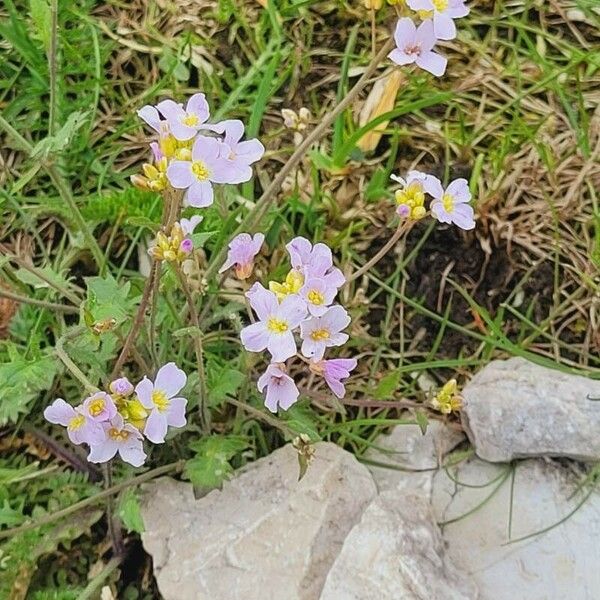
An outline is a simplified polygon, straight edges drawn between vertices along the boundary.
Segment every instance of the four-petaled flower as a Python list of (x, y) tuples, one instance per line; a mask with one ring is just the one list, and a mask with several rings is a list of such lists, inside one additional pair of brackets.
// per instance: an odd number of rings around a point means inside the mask
[(432, 14), (434, 31), (437, 38), (443, 40), (453, 40), (456, 36), (456, 28), (453, 19), (464, 17), (469, 14), (469, 9), (465, 4), (465, 0), (407, 0), (409, 7), (419, 13)]
[(437, 76), (443, 75), (446, 69), (447, 62), (446, 58), (432, 51), (437, 41), (434, 31), (433, 21), (429, 20), (422, 22), (418, 28), (410, 18), (401, 18), (397, 23), (394, 35), (394, 39), (397, 47), (387, 55), (394, 63), (402, 66), (414, 63), (421, 68)]
[(177, 140), (184, 141), (189, 140), (197, 134), (199, 130), (208, 128), (205, 124), (209, 117), (209, 106), (203, 93), (197, 93), (190, 97), (184, 110), (183, 105), (172, 100), (166, 100), (159, 102), (156, 107), (160, 113), (164, 116), (168, 123), (170, 131)]
[(262, 143), (257, 139), (253, 139), (241, 141), (244, 134), (244, 125), (241, 120), (234, 119), (223, 121), (211, 127), (216, 133), (224, 133), (224, 140), (225, 147), (229, 149), (228, 155), (223, 157), (233, 162), (237, 162), (241, 164), (250, 165), (260, 160), (264, 154), (265, 149)]
[(245, 348), (252, 352), (259, 352), (266, 349), (271, 353), (273, 361), (282, 362), (295, 355), (297, 350), (293, 332), (306, 316), (307, 311), (305, 302), (299, 296), (293, 295), (285, 297), (280, 304), (275, 294), (256, 283), (246, 294), (252, 307), (260, 320), (244, 328), (240, 334), (241, 340)]
[(300, 296), (305, 300), (309, 313), (313, 316), (321, 316), (326, 312), (334, 300), (337, 293), (337, 286), (331, 285), (326, 277), (321, 278), (315, 277), (309, 278), (299, 292)]
[(105, 421), (100, 424), (103, 430), (104, 435), (104, 439), (99, 442), (90, 444), (91, 449), (87, 460), (94, 463), (103, 463), (109, 461), (118, 453), (123, 460), (133, 466), (138, 467), (142, 465), (146, 459), (146, 455), (143, 449), (143, 436), (133, 425), (126, 423), (121, 415), (118, 413), (109, 421)]
[(299, 395), (299, 391), (293, 379), (282, 369), (286, 368), (282, 364), (271, 363), (257, 381), (257, 387), (261, 393), (266, 389), (265, 405), (271, 412), (276, 413), (279, 407), (286, 410), (292, 406), (296, 401)]
[(264, 234), (258, 233), (253, 236), (247, 233), (241, 233), (231, 240), (228, 246), (229, 248), (226, 260), (218, 272), (221, 273), (234, 266), (238, 279), (247, 279), (252, 273), (255, 256), (259, 253), (265, 238)]
[(300, 333), (302, 341), (301, 351), (304, 356), (318, 360), (322, 358), (327, 347), (340, 346), (346, 343), (349, 337), (347, 333), (341, 333), (349, 324), (351, 319), (346, 310), (342, 306), (336, 305), (327, 310), (322, 316), (314, 317), (304, 321), (300, 325)]
[(49, 406), (44, 411), (44, 418), (51, 423), (61, 425), (67, 428), (67, 434), (71, 442), (75, 444), (80, 444), (85, 443), (90, 444), (102, 441), (104, 437), (103, 429), (100, 424), (85, 414), (81, 406), (77, 407), (73, 407), (62, 399), (58, 398)]
[(117, 414), (117, 408), (111, 396), (105, 392), (99, 391), (85, 399), (82, 406), (82, 412), (90, 419), (98, 422), (111, 419)]
[(451, 182), (445, 190), (440, 182), (437, 178), (430, 176), (425, 183), (425, 190), (434, 198), (430, 207), (432, 215), (439, 221), (443, 223), (452, 223), (465, 230), (470, 230), (475, 227), (474, 214), (473, 208), (468, 204), (471, 199), (471, 195), (467, 180), (463, 178), (457, 179)]
[(139, 400), (143, 407), (150, 411), (144, 429), (144, 435), (155, 444), (164, 442), (168, 426), (179, 428), (185, 426), (186, 422), (185, 411), (187, 400), (178, 395), (185, 385), (187, 380), (186, 374), (172, 362), (161, 367), (156, 376), (154, 383), (146, 377), (136, 386), (135, 390)]
[(345, 386), (342, 380), (346, 379), (350, 376), (350, 372), (357, 366), (357, 360), (353, 358), (349, 359), (336, 359), (322, 360), (318, 362), (314, 362), (310, 364), (311, 371), (316, 373), (322, 375), (332, 392), (340, 399), (345, 396)]

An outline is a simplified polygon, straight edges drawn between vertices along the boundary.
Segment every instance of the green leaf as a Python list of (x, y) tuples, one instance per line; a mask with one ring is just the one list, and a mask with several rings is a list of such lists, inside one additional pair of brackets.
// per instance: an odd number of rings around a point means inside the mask
[(50, 7), (47, 0), (30, 0), (30, 13), (35, 29), (35, 35), (42, 43), (46, 52), (50, 52), (51, 34), (51, 14)]
[(237, 370), (231, 368), (219, 366), (217, 363), (212, 362), (208, 365), (207, 372), (207, 384), (209, 400), (211, 406), (217, 406), (228, 397), (234, 397), (242, 384), (246, 380), (246, 375)]
[(118, 515), (129, 532), (143, 533), (145, 530), (140, 505), (139, 499), (134, 489), (128, 488), (120, 499), (117, 511)]
[(101, 321), (107, 319), (115, 319), (117, 324), (122, 322), (128, 318), (131, 314), (132, 310), (135, 305), (135, 301), (129, 297), (130, 285), (129, 281), (121, 285), (111, 276), (106, 277), (90, 277), (85, 279), (87, 287), (87, 299), (85, 307), (95, 322)]
[(398, 387), (401, 377), (400, 371), (392, 371), (385, 375), (380, 381), (373, 392), (373, 397), (377, 400), (386, 400), (390, 398)]
[(206, 232), (196, 233), (190, 236), (193, 242), (195, 248), (203, 248), (207, 240), (214, 236), (218, 232), (214, 231), (210, 231)]
[(232, 473), (233, 469), (229, 461), (248, 447), (248, 442), (246, 438), (239, 436), (230, 435), (226, 436), (211, 436), (192, 443), (189, 447), (197, 453), (193, 459), (187, 461), (184, 471), (183, 476), (192, 482), (195, 486), (206, 489), (220, 488), (222, 484)]
[(30, 402), (36, 398), (39, 393), (50, 388), (57, 373), (57, 364), (56, 360), (48, 356), (32, 360), (28, 360), (13, 352), (9, 363), (0, 365), (0, 419), (0, 426), (16, 422), (22, 413), (26, 413)]
[(39, 142), (34, 148), (31, 154), (32, 158), (42, 159), (46, 158), (49, 154), (57, 153), (65, 149), (71, 142), (74, 136), (81, 127), (86, 124), (89, 115), (89, 111), (75, 111), (69, 115), (68, 119), (58, 132), (53, 136), (49, 136)]
[(428, 418), (426, 412), (418, 410), (415, 413), (415, 419), (420, 428), (423, 435), (425, 435), (427, 430), (428, 424)]
[(294, 404), (285, 414), (286, 417), (285, 422), (296, 434), (305, 434), (309, 437), (311, 441), (320, 441), (320, 437), (317, 428), (316, 418), (314, 412), (309, 408), (300, 404)]
[[(49, 283), (34, 273), (23, 268), (19, 268), (15, 274), (16, 276), (21, 282), (36, 288), (49, 288), (51, 287)], [(53, 270), (50, 266), (47, 266), (42, 268), (36, 268), (40, 275), (60, 288), (68, 289), (68, 282), (61, 274)]]

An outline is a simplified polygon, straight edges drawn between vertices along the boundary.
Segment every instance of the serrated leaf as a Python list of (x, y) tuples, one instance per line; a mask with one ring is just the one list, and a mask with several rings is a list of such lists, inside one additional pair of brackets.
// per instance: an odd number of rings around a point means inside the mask
[[(23, 268), (19, 268), (14, 275), (23, 283), (39, 289), (51, 287), (49, 283), (34, 273)], [(48, 266), (41, 268), (37, 268), (37, 270), (44, 278), (53, 283), (58, 287), (63, 288), (68, 288), (68, 281), (59, 273), (53, 270), (50, 266)]]
[(248, 441), (245, 437), (229, 435), (230, 436), (211, 436), (192, 443), (189, 447), (197, 453), (193, 459), (187, 461), (184, 471), (183, 476), (192, 482), (195, 486), (206, 489), (220, 488), (222, 484), (232, 473), (233, 469), (229, 461), (248, 447)]
[(50, 7), (47, 0), (30, 0), (30, 13), (35, 29), (36, 36), (42, 43), (46, 52), (49, 52), (51, 40), (51, 14)]
[(129, 532), (143, 533), (145, 531), (139, 499), (135, 490), (128, 488), (120, 499), (117, 511), (119, 517)]
[(135, 303), (135, 301), (129, 297), (130, 283), (127, 282), (121, 285), (112, 277), (90, 277), (85, 279), (87, 287), (87, 299), (85, 307), (95, 322), (102, 321), (106, 319), (115, 319), (117, 324), (122, 322), (130, 316)]
[(387, 374), (381, 379), (373, 392), (373, 397), (377, 400), (386, 400), (390, 398), (398, 387), (401, 377), (401, 373), (398, 371), (392, 371)]
[(207, 378), (208, 398), (211, 406), (216, 406), (229, 397), (234, 397), (240, 387), (246, 378), (246, 375), (235, 369), (220, 366), (215, 363), (211, 363), (208, 367), (207, 372)]
[(58, 369), (57, 360), (48, 356), (31, 360), (29, 360), (21, 356), (13, 356), (10, 362), (0, 365), (0, 426), (16, 422), (20, 414), (27, 412), (29, 404), (41, 392), (50, 388)]

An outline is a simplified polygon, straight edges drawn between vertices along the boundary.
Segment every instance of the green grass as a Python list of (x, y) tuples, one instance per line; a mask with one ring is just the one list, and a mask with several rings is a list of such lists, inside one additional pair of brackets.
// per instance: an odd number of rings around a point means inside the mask
[[(393, 109), (359, 128), (357, 121), (358, 104), (338, 117), (328, 135), (310, 151), (261, 223), (273, 259), (261, 262), (261, 279), (281, 278), (287, 270), (282, 245), (294, 234), (328, 242), (346, 273), (368, 261), (390, 233), (392, 209), (389, 175), (418, 165), (445, 178), (467, 176), (476, 201), (477, 233), (457, 236), (433, 225), (414, 228), (398, 256), (387, 257), (341, 295), (355, 322), (348, 352), (359, 357), (359, 372), (347, 385), (354, 399), (413, 400), (421, 408), (406, 415), (396, 409), (329, 405), (306, 396), (285, 415), (267, 416), (254, 382), (263, 363), (240, 349), (239, 332), (246, 315), (240, 296), (223, 296), (213, 280), (205, 291), (198, 276), (191, 279), (198, 306), (216, 299), (202, 323), (214, 435), (202, 444), (196, 403), (198, 382), (185, 301), (173, 273), (165, 270), (155, 311), (155, 332), (147, 319), (136, 348), (149, 367), (174, 359), (189, 374), (190, 425), (169, 443), (153, 449), (149, 468), (192, 459), (195, 473), (209, 481), (215, 470), (235, 468), (267, 454), (300, 432), (339, 444), (361, 456), (385, 429), (431, 415), (416, 374), (428, 374), (438, 385), (454, 375), (462, 382), (493, 358), (519, 356), (564, 371), (600, 378), (597, 335), (600, 239), (598, 137), (594, 101), (599, 74), (598, 38), (591, 23), (561, 23), (551, 6), (530, 1), (505, 11), (478, 6), (461, 24), (459, 40), (443, 49), (450, 59), (447, 75), (439, 80), (408, 70)], [(77, 452), (44, 423), (41, 411), (57, 396), (76, 403), (82, 394), (81, 384), (56, 357), (57, 341), (66, 338), (65, 351), (93, 384), (106, 383), (145, 283), (139, 272), (138, 247), (160, 222), (161, 202), (157, 195), (132, 189), (129, 178), (147, 158), (146, 137), (134, 111), (167, 95), (181, 100), (198, 89), (207, 93), (215, 118), (241, 118), (269, 149), (252, 182), (226, 191), (204, 215), (205, 253), (210, 257), (223, 246), (294, 149), (292, 137), (283, 127), (280, 109), (308, 107), (316, 125), (349, 90), (370, 59), (370, 24), (358, 3), (280, 0), (267, 6), (219, 0), (214, 14), (184, 23), (176, 12), (162, 14), (155, 3), (95, 3), (90, 0), (59, 4), (56, 55), (49, 50), (52, 34), (46, 0), (6, 2), (0, 13), (0, 114), (38, 153), (30, 157), (9, 134), (2, 137), (0, 278), (18, 296), (75, 307), (77, 314), (21, 303), (0, 344), (0, 425), (8, 440), (0, 449), (0, 533), (92, 497), (102, 489), (92, 472), (82, 471)], [(68, 529), (63, 519), (16, 535), (2, 545), (0, 597), (8, 597), (20, 580), (33, 598), (74, 598), (83, 589), (106, 534), (105, 503), (97, 503)], [(77, 217), (48, 173), (49, 162), (60, 176), (103, 254), (96, 265)], [(120, 313), (116, 329), (97, 337), (84, 326), (88, 311)], [(361, 137), (379, 124), (390, 120), (377, 151), (365, 156), (356, 147)], [(94, 304), (90, 278), (102, 272), (112, 301)], [(377, 13), (379, 47), (395, 21), (390, 7)], [(136, 529), (136, 498), (128, 495), (120, 513), (125, 523)], [(122, 597), (152, 597), (153, 588), (142, 589), (140, 570)], [(134, 470), (119, 464), (113, 481), (128, 481)], [(22, 377), (9, 380), (4, 364), (22, 367)], [(126, 35), (115, 26), (118, 13), (133, 33)], [(507, 281), (491, 272), (491, 265), (513, 273)], [(579, 7), (598, 26), (592, 3)], [(134, 377), (144, 370), (134, 359), (129, 368)], [(64, 547), (77, 560), (63, 561)], [(215, 467), (215, 448), (225, 456)]]

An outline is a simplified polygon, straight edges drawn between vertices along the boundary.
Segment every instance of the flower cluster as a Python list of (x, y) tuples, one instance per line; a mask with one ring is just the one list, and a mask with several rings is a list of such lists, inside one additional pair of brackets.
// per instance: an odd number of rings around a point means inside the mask
[(216, 123), (209, 123), (210, 110), (204, 94), (198, 92), (190, 98), (185, 106), (170, 100), (163, 100), (155, 106), (146, 105), (137, 113), (158, 135), (158, 141), (151, 143), (155, 161), (154, 165), (143, 165), (144, 177), (135, 175), (132, 180), (135, 185), (156, 191), (163, 191), (169, 183), (174, 189), (185, 190), (184, 203), (194, 207), (207, 207), (213, 203), (213, 184), (236, 184), (249, 181), (252, 176), (251, 165), (261, 159), (266, 149), (258, 139), (243, 141), (245, 125), (239, 120), (227, 120)]
[(451, 414), (449, 413), (460, 411), (462, 407), (462, 397), (459, 395), (458, 390), (457, 381), (454, 379), (449, 379), (433, 398), (431, 402), (432, 407), (443, 414)]
[(125, 376), (110, 383), (108, 392), (99, 391), (86, 398), (80, 405), (73, 407), (60, 397), (44, 410), (44, 417), (51, 423), (67, 427), (67, 435), (73, 444), (87, 444), (90, 448), (88, 460), (94, 463), (105, 463), (118, 453), (124, 461), (136, 467), (142, 466), (146, 458), (143, 446), (144, 438), (156, 444), (164, 442), (168, 427), (180, 428), (186, 425), (186, 399), (178, 395), (187, 382), (186, 374), (172, 362), (166, 364), (159, 369), (154, 382), (145, 377), (135, 387)]
[(388, 56), (393, 62), (401, 66), (413, 63), (436, 76), (442, 76), (445, 72), (447, 64), (447, 59), (433, 51), (438, 40), (452, 40), (458, 34), (453, 20), (468, 15), (469, 11), (463, 0), (407, 0), (407, 4), (423, 21), (417, 26), (411, 18), (407, 17), (399, 19), (394, 34), (396, 47)]
[(425, 193), (429, 194), (432, 198), (430, 209), (432, 216), (440, 222), (456, 225), (465, 230), (470, 230), (475, 227), (474, 212), (470, 205), (471, 195), (467, 180), (463, 178), (455, 179), (444, 189), (440, 180), (436, 177), (416, 170), (408, 171), (406, 179), (392, 174), (391, 178), (402, 186), (395, 193), (398, 215), (404, 219), (419, 220), (426, 216), (427, 212), (425, 205)]
[(168, 236), (162, 232), (158, 232), (156, 237), (155, 244), (149, 248), (149, 254), (158, 260), (163, 260), (171, 262), (180, 263), (187, 259), (193, 250), (194, 246), (192, 240), (189, 236), (193, 234), (195, 228), (204, 218), (200, 216), (195, 215), (188, 219), (183, 218), (178, 222), (174, 223)]
[[(323, 359), (327, 349), (344, 345), (349, 337), (344, 331), (352, 319), (343, 307), (334, 303), (338, 290), (346, 282), (341, 270), (333, 266), (332, 250), (323, 243), (311, 244), (306, 238), (296, 237), (287, 246), (292, 268), (282, 283), (271, 281), (268, 290), (257, 282), (245, 294), (258, 320), (241, 330), (241, 341), (247, 350), (253, 352), (269, 351), (271, 362), (258, 380), (258, 389), (265, 394), (265, 406), (274, 413), (279, 408), (288, 409), (299, 397), (299, 389), (290, 374), (290, 359), (299, 358), (307, 365), (310, 372), (323, 378), (334, 394), (340, 398), (344, 396), (345, 390), (342, 380), (346, 379), (357, 364), (355, 359)], [(254, 257), (253, 241), (249, 236), (231, 246), (227, 264), (243, 265), (248, 256)], [(301, 341), (300, 354), (298, 353), (296, 333)]]

